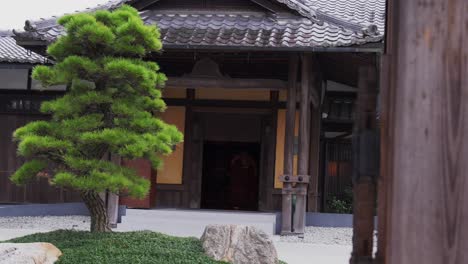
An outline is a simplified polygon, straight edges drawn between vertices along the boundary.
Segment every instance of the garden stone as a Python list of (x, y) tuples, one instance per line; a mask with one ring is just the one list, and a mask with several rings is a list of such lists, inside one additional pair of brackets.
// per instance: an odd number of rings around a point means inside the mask
[(216, 260), (229, 262), (235, 264), (275, 264), (279, 263), (276, 250), (272, 241), (266, 233), (254, 227), (239, 225), (208, 225), (205, 230), (201, 238), (203, 248), (206, 254)]
[(62, 254), (60, 250), (52, 244), (48, 243), (0, 243), (0, 264), (9, 264), (13, 263), (18, 264), (51, 264), (55, 263)]

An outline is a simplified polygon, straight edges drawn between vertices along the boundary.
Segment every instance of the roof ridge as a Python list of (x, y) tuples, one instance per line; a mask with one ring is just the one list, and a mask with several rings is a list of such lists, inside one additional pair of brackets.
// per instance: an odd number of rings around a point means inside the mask
[(322, 11), (317, 7), (313, 5), (313, 2), (309, 2), (310, 5), (304, 3), (304, 0), (276, 0), (276, 1), (286, 5), (290, 8), (296, 10), (301, 15), (313, 20), (315, 22), (321, 23), (326, 22), (340, 26), (351, 30), (356, 32), (360, 32), (366, 35), (378, 35), (378, 29), (377, 25), (373, 23), (369, 23), (368, 25), (364, 25), (360, 23), (349, 21), (341, 17)]

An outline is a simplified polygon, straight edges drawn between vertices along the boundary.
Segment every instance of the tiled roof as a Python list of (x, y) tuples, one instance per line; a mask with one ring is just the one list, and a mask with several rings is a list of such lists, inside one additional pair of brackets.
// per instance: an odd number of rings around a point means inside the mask
[(275, 0), (278, 2), (285, 4), (292, 9), (296, 10), (302, 15), (320, 21), (322, 20), (337, 24), (357, 31), (360, 30), (376, 30), (380, 35), (384, 35), (385, 23), (385, 0), (311, 0)]
[[(211, 12), (196, 10), (185, 11), (175, 10), (148, 10), (140, 13), (146, 24), (157, 24), (161, 30), (163, 43), (165, 48), (210, 47), (263, 48), (313, 48), (342, 47), (382, 41), (383, 36), (385, 5), (385, 0), (339, 0), (323, 1), (301, 0), (276, 0), (299, 12), (303, 16), (277, 17), (266, 12), (225, 12), (221, 11)], [(17, 40), (40, 40), (48, 43), (52, 42), (59, 36), (64, 33), (63, 27), (56, 24), (56, 17), (33, 22), (27, 21), (24, 32), (15, 32)], [(129, 0), (113, 0), (110, 4), (84, 11), (92, 11), (98, 9), (112, 9)]]
[(38, 64), (47, 62), (46, 58), (33, 52), (29, 51), (22, 47), (16, 44), (15, 39), (7, 34), (0, 32), (0, 63), (25, 63)]
[(306, 18), (273, 19), (264, 13), (243, 13), (189, 14), (161, 13), (157, 11), (142, 12), (143, 20), (149, 24), (158, 24), (163, 42), (167, 46), (174, 47), (187, 45), (194, 46), (233, 46), (262, 47), (268, 48), (279, 47), (321, 47), (344, 46), (359, 44), (380, 40), (380, 37), (369, 37), (341, 28), (329, 23), (317, 24)]

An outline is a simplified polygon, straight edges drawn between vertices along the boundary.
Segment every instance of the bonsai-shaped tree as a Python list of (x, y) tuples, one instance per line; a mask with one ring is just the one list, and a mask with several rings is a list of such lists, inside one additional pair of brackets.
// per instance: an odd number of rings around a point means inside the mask
[(154, 168), (159, 168), (161, 161), (160, 156), (170, 154), (174, 145), (182, 141), (183, 137), (176, 127), (165, 123), (156, 115), (167, 107), (161, 97), (161, 88), (166, 80), (166, 76), (159, 72), (159, 66), (154, 62), (142, 60), (149, 54), (161, 50), (160, 33), (156, 27), (144, 25), (137, 11), (129, 6), (123, 6), (113, 12), (105, 11), (67, 15), (59, 19), (58, 23), (66, 29), (66, 35), (61, 37), (47, 49), (47, 53), (55, 59), (55, 66), (35, 66), (32, 76), (46, 86), (65, 84), (69, 90), (63, 97), (43, 103), (40, 109), (42, 113), (51, 115), (51, 120), (32, 122), (16, 130), (13, 137), (18, 141), (18, 153), (28, 160), (12, 175), (11, 180), (17, 184), (24, 184), (39, 175), (48, 175), (50, 184), (79, 191), (91, 215), (91, 231), (102, 232), (110, 230), (105, 205), (99, 194), (106, 191), (118, 194), (124, 192), (135, 198), (143, 198), (148, 194), (149, 182), (145, 179), (138, 176), (135, 171), (112, 162), (109, 156), (114, 155), (127, 159), (147, 158)]

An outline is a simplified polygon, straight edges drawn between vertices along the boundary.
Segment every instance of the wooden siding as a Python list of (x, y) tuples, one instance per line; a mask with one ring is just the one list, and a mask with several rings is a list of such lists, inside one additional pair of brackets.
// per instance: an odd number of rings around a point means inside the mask
[(25, 160), (18, 157), (16, 153), (17, 144), (12, 141), (12, 133), (18, 128), (32, 121), (44, 119), (46, 116), (36, 115), (12, 114), (0, 114), (0, 124), (2, 124), (0, 131), (0, 203), (46, 203), (71, 202), (80, 201), (80, 197), (77, 193), (59, 188), (52, 187), (48, 184), (47, 179), (42, 178), (34, 181), (23, 187), (19, 187), (13, 184), (9, 179), (12, 174)]

